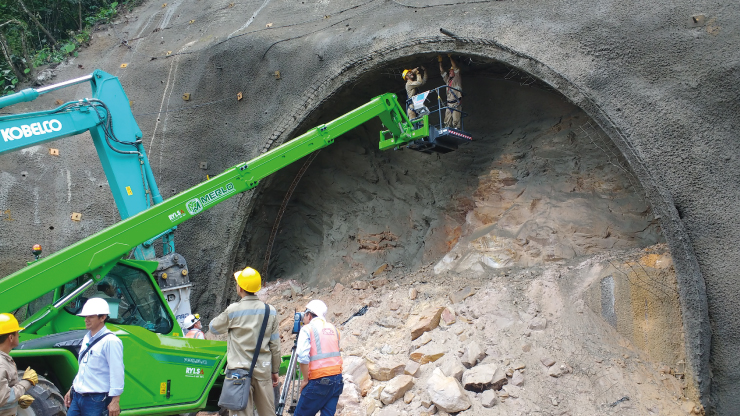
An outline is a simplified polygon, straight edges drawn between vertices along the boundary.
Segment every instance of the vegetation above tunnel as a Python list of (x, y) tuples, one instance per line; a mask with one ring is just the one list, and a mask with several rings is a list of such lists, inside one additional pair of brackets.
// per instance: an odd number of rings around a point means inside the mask
[(108, 23), (122, 10), (130, 10), (144, 0), (123, 0), (112, 2), (108, 0), (78, 0), (74, 1), (48, 0), (1, 0), (0, 5), (0, 48), (4, 60), (0, 64), (0, 95), (13, 93), (20, 82), (33, 81), (35, 69), (43, 65), (61, 62), (71, 55), (77, 56), (77, 49), (90, 41), (93, 33), (98, 25)]

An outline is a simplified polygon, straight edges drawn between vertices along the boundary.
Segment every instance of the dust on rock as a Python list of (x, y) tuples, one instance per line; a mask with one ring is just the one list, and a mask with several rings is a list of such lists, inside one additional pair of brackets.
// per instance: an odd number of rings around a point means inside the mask
[[(464, 416), (499, 414), (568, 414), (573, 416), (634, 414), (699, 414), (702, 410), (686, 398), (686, 380), (677, 367), (660, 361), (667, 353), (644, 347), (639, 334), (622, 332), (604, 319), (599, 305), (593, 306), (588, 296), (605, 268), (642, 260), (643, 266), (675, 276), (666, 247), (660, 244), (650, 247), (585, 257), (529, 269), (492, 270), (489, 274), (447, 272), (434, 275), (432, 263), (410, 273), (387, 272), (377, 277), (389, 280), (385, 285), (354, 285), (355, 289), (337, 285), (332, 289), (310, 288), (292, 280), (266, 284), (260, 296), (277, 308), (281, 317), (281, 337), (283, 352), (288, 355), (293, 340), (290, 334), (293, 310), (303, 310), (310, 299), (319, 297), (329, 305), (329, 320), (337, 324), (342, 334), (342, 351), (345, 358), (345, 375), (352, 385), (343, 398), (343, 415), (363, 414), (379, 416), (385, 414), (444, 414), (445, 408)], [(474, 289), (474, 293), (454, 304), (450, 300), (450, 294)], [(366, 314), (339, 325), (364, 305), (371, 305)], [(411, 335), (421, 321), (437, 324), (424, 326), (416, 339)], [(300, 285), (300, 294), (284, 293), (292, 285)], [(392, 305), (397, 324), (386, 323)], [(678, 344), (671, 352), (678, 358), (684, 349)], [(413, 289), (418, 293), (417, 299), (409, 299), (408, 293)]]

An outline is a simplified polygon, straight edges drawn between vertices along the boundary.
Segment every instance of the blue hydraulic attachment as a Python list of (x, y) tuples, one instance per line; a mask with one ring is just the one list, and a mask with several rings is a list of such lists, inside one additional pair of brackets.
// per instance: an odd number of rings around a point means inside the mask
[[(95, 70), (92, 74), (60, 83), (36, 89), (28, 89), (0, 98), (0, 108), (34, 100), (41, 95), (63, 88), (89, 81), (93, 97), (66, 103), (52, 110), (37, 112), (0, 116), (0, 155), (9, 152), (89, 131), (101, 162), (122, 221), (164, 201), (157, 186), (142, 143), (142, 134), (132, 114), (130, 103), (117, 77), (100, 70)], [(141, 260), (156, 260), (159, 264), (155, 273), (159, 285), (178, 321), (182, 325), (183, 319), (190, 314), (190, 297), (191, 285), (185, 259), (175, 252), (174, 231), (177, 227), (173, 227), (134, 248), (134, 258)], [(163, 244), (163, 256), (157, 258), (153, 243), (160, 238)]]
[[(0, 116), (0, 155), (9, 152), (89, 131), (101, 162), (121, 218), (125, 219), (163, 201), (157, 186), (141, 140), (143, 135), (133, 116), (129, 101), (117, 77), (96, 69), (92, 74), (60, 83), (36, 89), (28, 89), (0, 98), (0, 108), (34, 100), (41, 95), (63, 88), (89, 81), (93, 97), (66, 103), (53, 110)], [(135, 248), (134, 254), (137, 259), (153, 260), (157, 257), (151, 240)], [(164, 255), (174, 253), (173, 228), (161, 236)]]

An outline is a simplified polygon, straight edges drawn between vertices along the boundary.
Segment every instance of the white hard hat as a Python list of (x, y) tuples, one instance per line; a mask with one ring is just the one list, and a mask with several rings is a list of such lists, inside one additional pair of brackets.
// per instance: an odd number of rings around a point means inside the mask
[(100, 298), (91, 298), (86, 302), (78, 316), (108, 315), (110, 314), (110, 309), (108, 303), (104, 299)]
[(323, 301), (314, 299), (309, 302), (306, 307), (307, 311), (311, 312), (319, 317), (324, 318), (326, 314), (328, 309), (326, 305)]
[(197, 317), (192, 314), (189, 314), (183, 321), (183, 323), (187, 329), (189, 329), (193, 327), (199, 320)]

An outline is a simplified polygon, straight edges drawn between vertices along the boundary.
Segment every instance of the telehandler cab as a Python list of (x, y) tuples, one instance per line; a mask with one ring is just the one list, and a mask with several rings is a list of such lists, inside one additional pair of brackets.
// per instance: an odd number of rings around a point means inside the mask
[[(23, 315), (21, 345), (11, 352), (20, 370), (30, 366), (39, 373), (41, 382), (29, 392), (37, 399), (32, 406), (18, 414), (65, 415), (62, 396), (70, 387), (78, 368), (77, 358), (84, 333), (84, 320), (76, 314), (88, 298), (104, 298), (112, 311), (107, 327), (121, 339), (124, 345), (125, 389), (120, 402), (123, 415), (163, 415), (195, 412), (203, 409), (216, 410), (226, 362), (226, 344), (222, 342), (184, 338), (176, 318), (159, 288), (154, 273), (159, 269), (156, 261), (123, 259), (137, 246), (167, 232), (183, 222), (240, 193), (256, 187), (263, 178), (317, 150), (332, 144), (337, 137), (378, 116), (387, 130), (381, 132), (379, 148), (383, 150), (419, 146), (428, 151), (430, 140), (440, 136), (437, 127), (430, 125), (427, 114), (411, 122), (394, 94), (382, 94), (365, 104), (282, 145), (245, 163), (238, 164), (209, 180), (129, 216), (122, 215), (122, 221), (34, 263), (0, 280), (0, 311)], [(34, 113), (15, 119), (16, 125), (0, 124), (9, 138), (4, 143), (26, 140), (42, 131), (56, 138), (78, 133), (75, 129), (63, 130), (81, 117), (99, 121), (96, 146), (105, 144), (109, 136), (105, 129), (116, 131), (117, 124), (134, 123), (132, 117), (119, 120), (104, 99), (98, 99), (100, 106), (89, 100), (66, 104), (50, 112)], [(27, 90), (0, 100), (0, 107), (34, 99), (39, 93)], [(119, 80), (101, 71), (95, 71), (91, 77), (94, 88), (98, 80)], [(137, 147), (137, 159), (145, 156), (142, 147)], [(110, 99), (128, 102), (123, 94)], [(131, 124), (134, 138), (139, 129)], [(51, 113), (57, 122), (48, 119)]]

